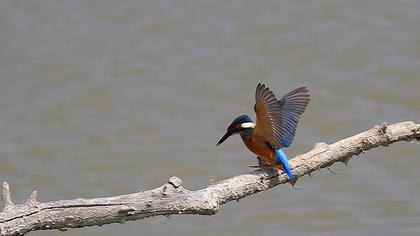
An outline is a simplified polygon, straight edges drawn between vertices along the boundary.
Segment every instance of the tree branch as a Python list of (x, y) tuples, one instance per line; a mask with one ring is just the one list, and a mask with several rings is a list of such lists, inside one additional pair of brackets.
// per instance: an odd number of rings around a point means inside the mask
[[(285, 172), (279, 172), (266, 168), (230, 178), (196, 191), (189, 191), (182, 186), (182, 181), (176, 177), (171, 177), (167, 183), (155, 189), (131, 194), (104, 198), (64, 200), (41, 203), (36, 200), (36, 191), (33, 192), (29, 200), (20, 205), (14, 205), (11, 200), (9, 187), (8, 183), (3, 183), (3, 195), (4, 208), (0, 215), (0, 235), (22, 235), (35, 230), (47, 230), (54, 229), (65, 230), (69, 228), (81, 228), (81, 227), (114, 223), (123, 223), (129, 220), (136, 220), (148, 217), (163, 215), (188, 214), (213, 215), (217, 213), (220, 206), (231, 201), (240, 199), (255, 193), (263, 191), (280, 184), (288, 183)], [(389, 125), (385, 124), (379, 125), (367, 131), (331, 144), (319, 143), (310, 151), (290, 160), (294, 176), (300, 177), (322, 168), (328, 167), (337, 161), (347, 164), (351, 157), (378, 146), (385, 146), (398, 141), (410, 141), (415, 140), (420, 141), (420, 125), (409, 121)]]

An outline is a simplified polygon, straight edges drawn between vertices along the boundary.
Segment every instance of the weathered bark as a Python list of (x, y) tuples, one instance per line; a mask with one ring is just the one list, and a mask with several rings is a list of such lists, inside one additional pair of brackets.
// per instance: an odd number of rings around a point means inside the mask
[[(277, 173), (271, 169), (255, 170), (255, 171), (230, 178), (196, 191), (189, 191), (182, 186), (182, 181), (176, 177), (171, 177), (167, 183), (155, 189), (131, 194), (104, 198), (64, 200), (41, 203), (36, 200), (35, 190), (28, 201), (20, 205), (14, 205), (11, 200), (8, 183), (3, 183), (3, 196), (4, 208), (0, 215), (0, 235), (22, 235), (35, 230), (46, 230), (54, 229), (65, 230), (69, 228), (73, 228), (114, 223), (122, 223), (128, 220), (136, 220), (159, 215), (189, 214), (210, 215), (216, 214), (222, 204), (243, 198), (252, 194), (266, 190), (280, 184), (287, 183), (287, 178), (284, 172)], [(409, 121), (388, 125), (384, 124), (376, 126), (372, 129), (329, 145), (320, 142), (310, 151), (290, 160), (294, 176), (299, 177), (329, 166), (336, 162), (342, 162), (347, 164), (351, 157), (378, 146), (386, 146), (394, 142), (403, 141), (420, 140), (420, 125)]]

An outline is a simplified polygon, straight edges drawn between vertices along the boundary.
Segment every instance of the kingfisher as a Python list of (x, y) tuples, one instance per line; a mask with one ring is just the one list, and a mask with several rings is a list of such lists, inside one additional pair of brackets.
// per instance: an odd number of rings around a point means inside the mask
[(256, 123), (254, 123), (248, 115), (241, 115), (234, 119), (232, 123), (228, 126), (227, 131), (215, 146), (219, 145), (229, 137), (235, 134), (239, 134), (247, 148), (256, 155), (259, 162), (257, 167), (265, 167), (270, 166), (278, 170), (285, 170), (289, 180), (294, 179), (287, 157), (281, 148), (287, 148), (292, 144), (295, 134), (298, 121), (305, 110), (310, 100), (310, 96), (306, 87), (301, 87), (297, 88), (283, 96), (280, 100), (277, 100), (274, 94), (266, 85), (259, 83), (256, 88), (254, 110), (256, 114)]

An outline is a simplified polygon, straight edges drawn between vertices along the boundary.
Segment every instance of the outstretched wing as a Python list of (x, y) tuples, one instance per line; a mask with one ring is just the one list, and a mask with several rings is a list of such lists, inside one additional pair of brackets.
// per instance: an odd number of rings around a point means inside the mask
[(253, 132), (253, 137), (257, 137), (260, 139), (266, 140), (274, 149), (279, 149), (283, 147), (287, 147), (292, 143), (295, 133), (297, 124), (300, 117), (306, 108), (310, 100), (308, 90), (304, 87), (297, 88), (284, 96), (278, 101), (271, 90), (263, 84), (259, 83), (257, 86), (255, 95), (256, 101), (254, 108), (257, 118), (256, 125)]

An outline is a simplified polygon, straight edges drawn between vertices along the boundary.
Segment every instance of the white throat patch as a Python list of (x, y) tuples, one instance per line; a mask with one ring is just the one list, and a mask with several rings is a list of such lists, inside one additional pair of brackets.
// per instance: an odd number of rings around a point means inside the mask
[(251, 122), (245, 122), (247, 123), (242, 123), (241, 126), (243, 128), (254, 128), (255, 126), (255, 124)]

